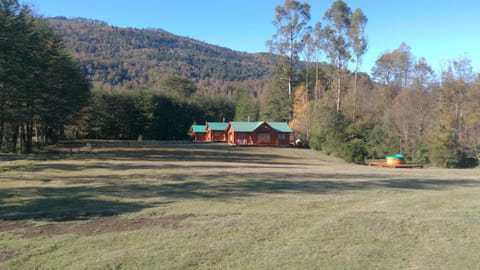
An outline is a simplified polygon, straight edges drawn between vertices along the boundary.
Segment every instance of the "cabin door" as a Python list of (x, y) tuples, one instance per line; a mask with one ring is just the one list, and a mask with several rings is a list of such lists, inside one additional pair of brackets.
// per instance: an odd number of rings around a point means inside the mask
[(259, 133), (258, 136), (258, 143), (261, 144), (270, 144), (271, 142), (271, 134), (269, 133)]

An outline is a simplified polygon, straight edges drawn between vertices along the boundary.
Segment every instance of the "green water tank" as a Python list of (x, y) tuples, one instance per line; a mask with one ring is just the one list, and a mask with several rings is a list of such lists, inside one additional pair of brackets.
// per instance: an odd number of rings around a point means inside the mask
[(386, 161), (387, 165), (397, 165), (404, 164), (404, 156), (400, 154), (396, 154), (396, 155), (386, 157)]
[(392, 157), (399, 159), (403, 159), (401, 160), (405, 159), (404, 155), (400, 154), (396, 154)]

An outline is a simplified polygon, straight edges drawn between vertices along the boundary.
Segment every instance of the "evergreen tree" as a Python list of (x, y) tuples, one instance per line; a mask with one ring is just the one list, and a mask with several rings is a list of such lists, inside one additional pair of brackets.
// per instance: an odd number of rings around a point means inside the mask
[(189, 97), (197, 91), (196, 87), (192, 81), (187, 78), (182, 77), (178, 76), (171, 76), (161, 83), (161, 84), (160, 88), (162, 92), (167, 94), (182, 97)]
[(288, 91), (288, 98), (292, 98), (292, 89), (294, 81), (294, 67), (298, 58), (298, 54), (303, 50), (304, 42), (304, 37), (308, 30), (307, 24), (310, 19), (310, 5), (306, 2), (301, 3), (300, 1), (294, 0), (285, 0), (283, 5), (278, 5), (276, 8), (276, 15), (273, 24), (276, 28), (278, 32), (273, 35), (273, 39), (266, 42), (272, 52), (277, 53), (284, 57), (281, 61), (280, 65), (282, 69), (282, 74), (286, 75)]
[(1, 28), (0, 45), (2, 49), (0, 57), (0, 109), (2, 113), (0, 121), (0, 132), (2, 145), (9, 141), (6, 146), (7, 150), (14, 151), (32, 152), (34, 131), (36, 130), (37, 140), (43, 137), (45, 141), (49, 134), (64, 135), (64, 129), (65, 125), (74, 123), (75, 117), (86, 104), (88, 98), (89, 86), (80, 70), (64, 52), (63, 43), (40, 21), (34, 18), (27, 6), (21, 5), (15, 0), (0, 0), (0, 16)]
[(352, 44), (353, 54), (355, 57), (355, 69), (354, 73), (355, 75), (354, 79), (353, 92), (353, 121), (355, 121), (357, 117), (357, 94), (358, 78), (358, 74), (361, 62), (361, 58), (365, 53), (367, 49), (367, 41), (365, 31), (366, 24), (368, 20), (361, 9), (356, 9), (352, 15), (350, 21), (350, 25), (349, 32), (350, 40)]
[(281, 81), (278, 74), (274, 76), (273, 83), (264, 108), (262, 112), (262, 119), (269, 121), (283, 121), (290, 120), (290, 110), (290, 103), (288, 95), (287, 86)]
[(258, 121), (259, 116), (259, 112), (258, 105), (252, 98), (248, 92), (244, 91), (237, 93), (236, 103), (235, 110), (235, 115), (234, 120), (237, 121)]
[(324, 19), (327, 23), (323, 31), (324, 41), (324, 48), (329, 58), (331, 63), (336, 69), (335, 79), (336, 89), (336, 111), (341, 112), (343, 90), (345, 86), (343, 81), (344, 73), (348, 66), (348, 62), (351, 58), (349, 37), (348, 35), (350, 27), (351, 11), (350, 7), (342, 0), (336, 0), (326, 12), (325, 11)]

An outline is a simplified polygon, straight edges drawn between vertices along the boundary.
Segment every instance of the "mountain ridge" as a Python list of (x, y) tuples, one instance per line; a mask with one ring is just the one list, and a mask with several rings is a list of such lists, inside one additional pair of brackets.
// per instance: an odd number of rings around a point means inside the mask
[(158, 88), (163, 80), (170, 76), (180, 76), (188, 78), (195, 82), (200, 88), (211, 89), (207, 91), (223, 92), (222, 85), (247, 81), (263, 81), (273, 74), (272, 58), (266, 53), (251, 53), (235, 51), (231, 49), (207, 43), (187, 37), (176, 35), (160, 28), (150, 29), (129, 28), (112, 26), (102, 21), (83, 18), (52, 17), (44, 19), (49, 27), (64, 39), (67, 50), (79, 63), (84, 73), (92, 82), (95, 87), (102, 88), (134, 89), (141, 88)]

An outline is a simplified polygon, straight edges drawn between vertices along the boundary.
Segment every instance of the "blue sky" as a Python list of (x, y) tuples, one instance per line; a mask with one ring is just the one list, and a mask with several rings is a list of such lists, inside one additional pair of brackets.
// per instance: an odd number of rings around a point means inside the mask
[[(264, 44), (275, 32), (272, 22), (275, 15), (275, 6), (282, 4), (284, 0), (177, 0), (173, 1), (165, 0), (25, 0), (21, 1), (31, 6), (37, 15), (47, 17), (53, 16), (82, 17), (101, 20), (115, 26), (142, 28), (160, 28), (177, 35), (186, 36), (212, 44), (248, 52), (265, 52), (269, 50)], [(416, 58), (425, 57), (430, 65), (439, 73), (450, 60), (467, 55), (471, 60), (475, 72), (480, 72), (480, 0), (439, 1), (435, 0), (376, 1), (370, 0), (345, 0), (352, 9), (361, 8), (368, 18), (367, 31), (369, 46), (368, 52), (363, 58), (362, 71), (370, 72), (376, 60), (382, 53), (396, 49), (403, 42), (410, 46)], [(309, 0), (312, 15), (311, 24), (321, 21), (324, 13), (333, 1), (317, 0)]]

